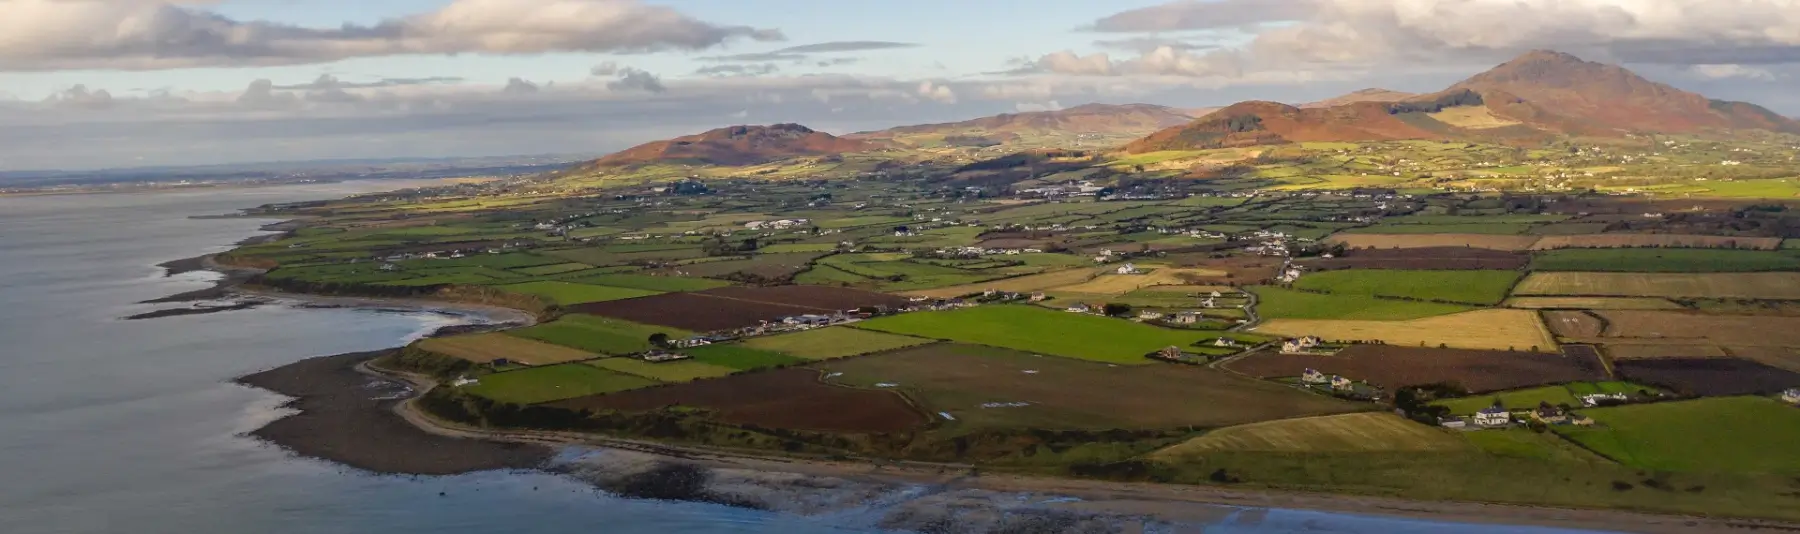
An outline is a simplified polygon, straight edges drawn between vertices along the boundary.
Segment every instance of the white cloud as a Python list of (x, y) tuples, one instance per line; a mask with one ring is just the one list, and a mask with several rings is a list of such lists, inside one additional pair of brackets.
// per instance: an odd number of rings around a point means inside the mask
[(1768, 69), (1751, 67), (1735, 64), (1704, 64), (1691, 66), (1688, 70), (1699, 77), (1711, 79), (1722, 79), (1739, 78), (1770, 81), (1775, 79), (1776, 75)]
[(644, 70), (630, 67), (625, 67), (619, 70), (618, 79), (607, 83), (607, 89), (615, 91), (636, 91), (652, 93), (662, 93), (668, 90), (659, 77), (654, 74)]
[(950, 87), (937, 84), (931, 81), (921, 81), (917, 89), (918, 96), (925, 99), (947, 104), (953, 104), (957, 102), (957, 95)]
[(1080, 76), (1164, 76), (1210, 78), (1231, 78), (1241, 76), (1244, 71), (1240, 58), (1231, 51), (1218, 51), (1196, 54), (1170, 46), (1160, 46), (1133, 59), (1116, 60), (1106, 53), (1096, 53), (1084, 56), (1068, 51), (1060, 51), (1045, 55), (1031, 62), (1019, 72), (1039, 72)]
[(1019, 102), (1015, 104), (1014, 109), (1019, 112), (1035, 112), (1058, 111), (1064, 108), (1057, 100), (1051, 100), (1046, 102)]
[(781, 40), (779, 31), (704, 22), (664, 6), (647, 5), (637, 0), (456, 0), (437, 10), (389, 20), (366, 26), (349, 24), (327, 28), (308, 28), (267, 21), (239, 20), (195, 7), (155, 0), (0, 0), (0, 70), (125, 69), (157, 69), (207, 66), (304, 64), (358, 57), (455, 53), (530, 54), (553, 52), (644, 52), (676, 49), (700, 50), (738, 39)]

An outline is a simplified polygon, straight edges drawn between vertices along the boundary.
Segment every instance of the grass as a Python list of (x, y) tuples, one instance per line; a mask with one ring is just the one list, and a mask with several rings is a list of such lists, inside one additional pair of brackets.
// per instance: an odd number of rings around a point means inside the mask
[(1319, 452), (1324, 451), (1364, 452), (1377, 451), (1438, 451), (1467, 449), (1469, 445), (1452, 433), (1412, 422), (1389, 413), (1371, 412), (1260, 422), (1220, 429), (1155, 453), (1153, 458), (1178, 458), (1202, 455), (1210, 451)]
[(1556, 346), (1555, 341), (1534, 310), (1484, 309), (1448, 315), (1401, 321), (1275, 319), (1264, 322), (1253, 329), (1255, 333), (1288, 336), (1314, 335), (1329, 341), (1379, 341), (1392, 345), (1501, 350), (1527, 350), (1532, 347), (1543, 349)]
[(532, 404), (652, 386), (658, 383), (648, 379), (580, 364), (559, 365), (493, 374), (480, 377), (478, 384), (465, 387), (467, 392), (498, 401), (517, 404)]
[(585, 284), (659, 292), (700, 291), (733, 285), (728, 282), (708, 279), (630, 274), (601, 274), (571, 279), (567, 281)]
[(1607, 296), (1630, 297), (1680, 297), (1800, 300), (1800, 273), (1703, 273), (1693, 274), (1657, 273), (1537, 272), (1528, 276), (1515, 289), (1515, 294), (1523, 296)]
[(569, 314), (551, 322), (527, 328), (507, 331), (506, 334), (603, 354), (620, 355), (646, 351), (654, 347), (649, 343), (649, 337), (660, 332), (676, 339), (691, 337), (694, 333), (667, 327), (644, 325), (616, 319), (580, 314)]
[(544, 276), (560, 274), (594, 268), (586, 264), (570, 262), (531, 267), (516, 268), (512, 270), (521, 274), (533, 276)]
[(1455, 271), (1451, 270), (1362, 270), (1358, 269), (1320, 272), (1303, 276), (1293, 284), (1296, 288), (1340, 294), (1391, 297), (1472, 304), (1491, 305), (1500, 303), (1520, 276), (1518, 272), (1493, 270)]
[(1475, 308), (1465, 305), (1384, 299), (1363, 295), (1317, 294), (1274, 287), (1261, 286), (1248, 289), (1260, 297), (1256, 310), (1265, 319), (1322, 319), (1384, 321), (1400, 321), (1445, 315), (1469, 311)]
[(1532, 268), (1538, 271), (1668, 272), (1673, 273), (1774, 271), (1800, 269), (1800, 257), (1780, 252), (1719, 249), (1563, 249), (1538, 253), (1533, 259)]
[(1517, 297), (1506, 300), (1505, 306), (1524, 309), (1579, 309), (1666, 310), (1682, 309), (1682, 306), (1666, 299), (1643, 297)]
[(480, 363), (484, 363), (499, 359), (505, 359), (530, 365), (545, 365), (592, 359), (600, 355), (573, 348), (495, 333), (489, 333), (425, 339), (419, 342), (418, 347), (428, 351)]
[(636, 289), (589, 285), (577, 283), (554, 281), (538, 281), (498, 286), (498, 288), (509, 292), (543, 296), (560, 305), (566, 305), (626, 299), (658, 294), (661, 292)]
[(1608, 462), (1604, 458), (1565, 441), (1552, 434), (1541, 433), (1525, 428), (1507, 428), (1460, 433), (1467, 441), (1483, 452), (1497, 457), (1527, 459), (1541, 462), (1588, 463), (1599, 463)]
[(1124, 320), (1017, 305), (989, 305), (975, 308), (941, 312), (921, 312), (881, 318), (860, 323), (860, 328), (998, 347), (1110, 363), (1131, 365), (1152, 363), (1144, 355), (1172, 345), (1186, 347), (1202, 339), (1216, 337), (1205, 332), (1167, 329)]
[(716, 344), (680, 350), (681, 353), (691, 356), (697, 362), (739, 370), (750, 370), (798, 364), (809, 360), (776, 352), (751, 348), (736, 344)]
[(781, 335), (753, 338), (741, 343), (747, 348), (780, 353), (811, 360), (825, 360), (885, 351), (931, 343), (933, 340), (845, 327), (829, 327)]
[(726, 376), (739, 372), (739, 369), (689, 360), (655, 363), (629, 358), (608, 358), (583, 362), (587, 365), (662, 382), (674, 383)]
[(1470, 415), (1494, 405), (1496, 398), (1504, 408), (1514, 410), (1536, 408), (1540, 402), (1546, 402), (1553, 406), (1560, 405), (1580, 406), (1579, 402), (1568, 387), (1556, 385), (1496, 393), (1434, 402), (1434, 405), (1444, 406), (1450, 409), (1450, 413), (1458, 415)]
[(1800, 448), (1793, 445), (1800, 441), (1800, 410), (1768, 398), (1754, 397), (1728, 397), (1591, 409), (1582, 412), (1599, 423), (1593, 428), (1554, 426), (1556, 431), (1588, 448), (1628, 466), (1662, 471), (1800, 474)]

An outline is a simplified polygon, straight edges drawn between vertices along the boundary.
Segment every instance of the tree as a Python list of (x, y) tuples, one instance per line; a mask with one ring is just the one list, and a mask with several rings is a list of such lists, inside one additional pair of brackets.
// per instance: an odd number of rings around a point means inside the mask
[(648, 338), (648, 342), (653, 346), (659, 348), (670, 348), (670, 336), (665, 333), (658, 332), (650, 335)]
[(1106, 315), (1114, 317), (1120, 317), (1128, 315), (1132, 312), (1132, 307), (1126, 304), (1112, 303), (1104, 304), (1103, 310)]

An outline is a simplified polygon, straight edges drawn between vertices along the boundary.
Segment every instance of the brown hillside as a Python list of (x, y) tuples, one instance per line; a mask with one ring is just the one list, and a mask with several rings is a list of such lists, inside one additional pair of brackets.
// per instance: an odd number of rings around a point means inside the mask
[(678, 160), (717, 165), (748, 165), (792, 157), (827, 155), (873, 150), (877, 145), (861, 140), (842, 138), (795, 124), (778, 124), (769, 126), (735, 126), (711, 130), (704, 133), (648, 143), (606, 156), (594, 162), (595, 166), (621, 166), (668, 160)]
[(1752, 104), (1708, 100), (1704, 96), (1647, 80), (1622, 67), (1586, 61), (1571, 55), (1552, 51), (1533, 51), (1455, 85), (1452, 89), (1468, 89), (1483, 94), (1496, 114), (1544, 129), (1573, 134), (1616, 134), (1628, 132), (1686, 133), (1712, 129), (1749, 128), (1800, 132), (1800, 125)]
[(1397, 102), (1412, 99), (1422, 95), (1377, 88), (1368, 88), (1337, 97), (1301, 105), (1301, 109), (1307, 109), (1331, 107), (1345, 105), (1358, 102)]
[(1133, 153), (1173, 150), (1209, 149), (1282, 143), (1414, 139), (1442, 137), (1441, 133), (1410, 124), (1391, 111), (1394, 104), (1375, 102), (1362, 102), (1326, 108), (1305, 109), (1273, 102), (1254, 101), (1235, 104), (1186, 125), (1166, 129), (1127, 145), (1123, 150)]
[(1087, 104), (1061, 110), (997, 115), (959, 122), (905, 126), (880, 131), (851, 134), (848, 138), (863, 139), (892, 139), (897, 137), (927, 134), (963, 134), (973, 132), (1012, 134), (1039, 132), (1057, 132), (1079, 134), (1117, 134), (1140, 135), (1192, 121), (1195, 116), (1174, 108), (1145, 104), (1110, 105), (1104, 104)]

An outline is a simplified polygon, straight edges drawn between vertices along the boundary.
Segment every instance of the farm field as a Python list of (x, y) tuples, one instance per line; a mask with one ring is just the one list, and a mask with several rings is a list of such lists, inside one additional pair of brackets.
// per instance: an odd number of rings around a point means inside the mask
[(1573, 358), (1554, 353), (1422, 348), (1374, 345), (1354, 345), (1333, 356), (1282, 354), (1275, 351), (1262, 351), (1227, 364), (1231, 370), (1264, 378), (1298, 377), (1308, 368), (1368, 382), (1385, 389), (1442, 382), (1456, 382), (1473, 392), (1501, 391), (1554, 383), (1601, 380), (1605, 378), (1602, 364), (1598, 358)]
[(1252, 329), (1256, 333), (1294, 337), (1312, 335), (1330, 341), (1378, 341), (1397, 346), (1444, 346), (1469, 349), (1526, 350), (1533, 346), (1544, 350), (1555, 345), (1555, 341), (1534, 312), (1522, 310), (1488, 309), (1401, 321), (1294, 319), (1271, 319)]
[(1629, 466), (1660, 471), (1800, 474), (1800, 449), (1792, 446), (1800, 437), (1800, 411), (1767, 398), (1749, 397), (1730, 397), (1589, 409), (1582, 412), (1599, 423), (1593, 427), (1552, 427), (1558, 432), (1588, 448)]
[[(1385, 221), (1373, 226), (1353, 228), (1345, 231), (1346, 234), (1390, 234), (1394, 235), (1413, 234), (1476, 234), (1499, 235), (1517, 235), (1526, 233), (1533, 225), (1529, 223), (1494, 222), (1435, 223), (1427, 224), (1421, 223), (1395, 224)], [(1467, 217), (1471, 219), (1480, 219), (1477, 217)]]
[(1800, 347), (1800, 317), (1714, 315), (1696, 314), (1677, 311), (1629, 310), (1603, 310), (1591, 312), (1604, 319), (1608, 326), (1599, 342), (1637, 344), (1698, 344), (1777, 347)]
[(812, 329), (800, 332), (752, 338), (743, 342), (744, 347), (790, 355), (809, 360), (825, 360), (879, 352), (936, 342), (930, 339), (866, 330), (843, 326)]
[(587, 365), (662, 382), (687, 382), (699, 379), (722, 377), (738, 372), (738, 369), (689, 360), (655, 363), (629, 358), (606, 358), (585, 362)]
[(1781, 238), (1734, 237), (1730, 236), (1666, 234), (1642, 234), (1610, 233), (1608, 234), (1565, 235), (1544, 236), (1532, 246), (1531, 250), (1547, 250), (1577, 248), (1616, 248), (1641, 247), (1719, 249), (1774, 250), (1780, 248)]
[(907, 298), (886, 294), (846, 288), (814, 286), (776, 286), (772, 287), (724, 287), (698, 292), (702, 295), (748, 301), (813, 308), (821, 312), (840, 311), (866, 307), (883, 306), (897, 309), (910, 304)]
[(569, 279), (564, 281), (603, 286), (635, 289), (656, 292), (699, 291), (732, 285), (728, 282), (698, 278), (642, 275), (638, 274), (598, 274)]
[[(832, 383), (868, 388), (890, 383), (932, 413), (949, 412), (958, 428), (983, 427), (1066, 429), (1168, 429), (1189, 426), (1216, 426), (1287, 417), (1344, 412), (1361, 408), (1357, 405), (1292, 390), (1282, 386), (1191, 366), (1112, 366), (1060, 357), (1039, 355), (991, 347), (945, 343), (817, 364)], [(1166, 402), (1177, 397), (1183, 402)]]
[[(1434, 402), (1431, 404), (1448, 407), (1451, 413), (1457, 415), (1471, 415), (1496, 404), (1510, 410), (1532, 409), (1538, 407), (1542, 402), (1555, 406), (1563, 405), (1581, 406), (1576, 394), (1570, 387), (1562, 385), (1541, 387), (1500, 392), (1489, 395), (1480, 395)], [(1635, 389), (1625, 388), (1632, 393), (1640, 389), (1655, 389), (1642, 387)]]
[(1214, 430), (1185, 442), (1157, 451), (1152, 458), (1175, 459), (1204, 455), (1214, 451), (1250, 451), (1299, 453), (1328, 451), (1341, 452), (1412, 451), (1454, 451), (1469, 450), (1469, 444), (1456, 434), (1416, 423), (1386, 412), (1369, 412), (1256, 422)]
[(792, 276), (808, 268), (814, 260), (820, 257), (824, 253), (769, 253), (755, 255), (749, 258), (714, 261), (695, 262), (662, 269), (669, 274), (684, 277), (718, 278), (736, 275), (747, 275), (770, 279), (781, 279)]
[(480, 376), (478, 384), (463, 387), (465, 391), (497, 401), (516, 404), (533, 404), (591, 395), (623, 391), (651, 386), (658, 383), (652, 380), (577, 363), (563, 364)]
[(1615, 361), (1614, 366), (1620, 376), (1633, 382), (1665, 388), (1679, 393), (1711, 397), (1745, 395), (1774, 394), (1800, 383), (1800, 373), (1768, 366), (1754, 361), (1732, 358), (1659, 358)]
[(593, 266), (580, 263), (561, 263), (557, 264), (511, 269), (515, 272), (526, 275), (535, 276), (544, 276), (553, 275), (585, 270), (593, 268)]
[(1313, 273), (1303, 276), (1293, 284), (1298, 289), (1340, 294), (1402, 298), (1459, 303), (1490, 305), (1500, 303), (1520, 276), (1517, 272), (1490, 270), (1455, 271), (1449, 270), (1339, 270)]
[(1136, 275), (1104, 274), (1084, 282), (1050, 288), (1046, 290), (1062, 292), (1119, 295), (1155, 286), (1187, 285), (1192, 280), (1225, 276), (1226, 272), (1218, 270), (1163, 267), (1143, 267), (1152, 270), (1148, 273)]
[(1703, 274), (1538, 272), (1527, 276), (1515, 289), (1514, 294), (1521, 296), (1582, 296), (1727, 298), (1750, 299), (1800, 299), (1800, 273), (1707, 273)]
[(638, 324), (620, 320), (581, 314), (568, 314), (554, 321), (526, 328), (509, 330), (504, 334), (531, 339), (600, 354), (621, 355), (642, 352), (654, 348), (648, 340), (652, 335), (660, 333), (668, 335), (672, 339), (680, 339), (693, 336), (692, 332), (666, 327)]
[(1605, 346), (1607, 355), (1617, 360), (1639, 359), (1683, 358), (1690, 359), (1713, 358), (1726, 358), (1731, 357), (1722, 347), (1707, 345), (1643, 344), (1629, 344), (1609, 343)]
[(487, 333), (425, 339), (416, 344), (421, 349), (478, 363), (487, 363), (497, 359), (502, 359), (532, 365), (546, 365), (591, 359), (600, 355), (571, 348), (520, 338), (498, 333)]
[(1539, 236), (1476, 234), (1377, 234), (1339, 233), (1331, 236), (1324, 241), (1328, 244), (1342, 244), (1351, 249), (1393, 249), (1454, 247), (1459, 248), (1478, 248), (1505, 251), (1529, 251), (1538, 240)]
[(1666, 299), (1645, 297), (1515, 297), (1503, 302), (1506, 307), (1525, 309), (1599, 310), (1680, 310), (1682, 306)]
[(633, 412), (656, 410), (671, 406), (695, 407), (716, 411), (724, 422), (774, 428), (859, 434), (904, 432), (922, 427), (930, 420), (896, 392), (838, 387), (822, 383), (816, 370), (791, 368), (755, 372), (670, 386), (564, 400), (553, 405), (573, 409), (614, 410)]
[(821, 313), (820, 309), (717, 297), (694, 293), (667, 293), (632, 299), (582, 304), (569, 308), (574, 312), (615, 318), (638, 323), (666, 326), (698, 332), (706, 332), (755, 326), (766, 321), (774, 321), (784, 317)]
[(538, 281), (498, 286), (500, 289), (511, 292), (542, 296), (559, 305), (569, 305), (634, 298), (658, 294), (658, 291), (592, 285), (555, 281)]
[(924, 312), (885, 317), (859, 323), (859, 328), (1005, 348), (1116, 364), (1139, 365), (1152, 363), (1145, 355), (1171, 345), (1185, 347), (1208, 337), (1207, 332), (1173, 330), (1117, 319), (1016, 305), (991, 305), (973, 308), (941, 312)]
[(1312, 293), (1269, 286), (1247, 288), (1259, 297), (1257, 311), (1261, 317), (1268, 319), (1321, 319), (1344, 320), (1399, 321), (1446, 315), (1470, 311), (1476, 308), (1466, 305), (1386, 299), (1360, 295), (1333, 295)]
[(1316, 270), (1361, 269), (1460, 270), (1516, 270), (1530, 263), (1530, 257), (1520, 253), (1479, 248), (1447, 247), (1448, 248), (1348, 249), (1342, 255), (1332, 258), (1311, 257), (1298, 259), (1300, 263)]
[(800, 364), (809, 360), (781, 353), (755, 349), (735, 343), (731, 344), (716, 344), (684, 349), (677, 352), (690, 356), (696, 362), (738, 370), (751, 370)]
[(1532, 269), (1538, 271), (1645, 272), (1700, 273), (1705, 272), (1745, 272), (1791, 270), (1800, 269), (1800, 257), (1778, 252), (1757, 250), (1652, 248), (1648, 249), (1568, 249), (1548, 251), (1536, 254), (1532, 260)]
[(1731, 346), (1723, 348), (1734, 356), (1792, 372), (1800, 373), (1800, 349), (1785, 347), (1753, 347)]
[(1557, 310), (1540, 312), (1546, 325), (1554, 335), (1579, 340), (1589, 340), (1601, 336), (1606, 325), (1604, 321), (1597, 315), (1590, 311), (1576, 311)]

